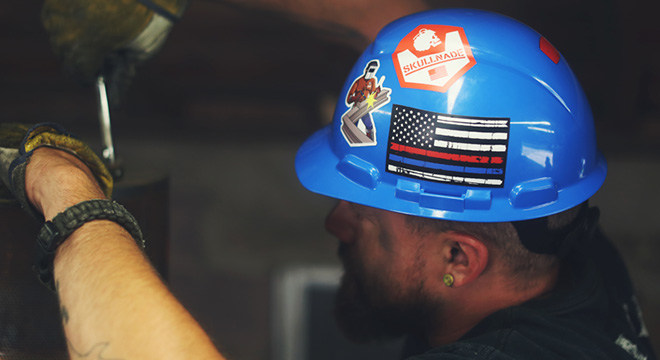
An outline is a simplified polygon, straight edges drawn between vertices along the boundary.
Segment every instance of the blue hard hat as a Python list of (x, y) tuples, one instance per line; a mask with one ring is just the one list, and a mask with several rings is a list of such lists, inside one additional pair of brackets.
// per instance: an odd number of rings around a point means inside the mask
[(324, 195), (382, 209), (419, 216), (471, 222), (495, 222), (533, 219), (557, 213), (583, 203), (601, 187), (606, 174), (606, 161), (597, 149), (592, 114), (583, 90), (565, 60), (547, 40), (526, 25), (501, 15), (478, 10), (449, 9), (427, 11), (402, 18), (386, 26), (353, 66), (341, 92), (332, 123), (314, 134), (301, 146), (296, 157), (296, 170), (301, 183), (310, 190)]

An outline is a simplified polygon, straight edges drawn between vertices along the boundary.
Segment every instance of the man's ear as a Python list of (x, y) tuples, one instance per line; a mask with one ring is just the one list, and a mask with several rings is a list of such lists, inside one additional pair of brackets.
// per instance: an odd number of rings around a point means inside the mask
[(445, 254), (447, 261), (446, 273), (450, 274), (454, 277), (453, 287), (459, 287), (470, 283), (479, 277), (483, 272), (488, 264), (489, 256), (489, 251), (483, 242), (470, 235), (456, 232), (451, 232), (445, 246)]

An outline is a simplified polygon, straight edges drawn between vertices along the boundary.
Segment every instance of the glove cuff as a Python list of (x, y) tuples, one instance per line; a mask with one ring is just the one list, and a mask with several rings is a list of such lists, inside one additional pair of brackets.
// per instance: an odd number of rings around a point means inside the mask
[(106, 197), (111, 197), (113, 185), (113, 179), (102, 160), (83, 142), (78, 139), (72, 134), (63, 129), (60, 125), (52, 123), (42, 123), (34, 126), (28, 131), (19, 148), (19, 151), (22, 156), (27, 156), (27, 161), (33, 151), (42, 146), (47, 146), (63, 150), (68, 151), (76, 156), (88, 166), (94, 175)]
[(163, 17), (172, 23), (179, 21), (183, 12), (185, 5), (179, 9), (175, 9), (179, 12), (175, 14), (165, 7), (158, 4), (152, 0), (136, 0), (140, 3), (157, 14)]
[(20, 205), (36, 219), (43, 221), (43, 216), (28, 202), (25, 186), (25, 172), (31, 156), (36, 149), (43, 146), (47, 146), (66, 151), (78, 157), (92, 172), (106, 197), (111, 198), (113, 183), (112, 177), (102, 161), (88, 146), (58, 125), (50, 123), (42, 123), (29, 129), (17, 149), (1, 148), (2, 168), (7, 169), (3, 176), (7, 186)]
[(16, 199), (24, 210), (28, 212), (32, 217), (40, 221), (44, 220), (43, 215), (33, 206), (32, 206), (27, 197), (25, 186), (25, 173), (26, 167), (29, 162), (30, 151), (29, 155), (24, 155), (20, 156), (13, 161), (9, 169), (10, 180), (11, 186), (11, 190)]

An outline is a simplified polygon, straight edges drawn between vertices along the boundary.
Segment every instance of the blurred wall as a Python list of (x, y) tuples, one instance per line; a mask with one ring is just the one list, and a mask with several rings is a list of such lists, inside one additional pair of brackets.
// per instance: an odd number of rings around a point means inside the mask
[[(170, 283), (172, 289), (231, 358), (268, 359), (270, 352), (270, 282), (274, 271), (292, 264), (335, 264), (335, 241), (323, 232), (323, 217), (333, 201), (308, 193), (298, 184), (293, 171), (293, 158), (296, 148), (309, 133), (328, 120), (337, 93), (359, 52), (347, 45), (314, 32), (287, 17), (211, 1), (195, 0), (182, 21), (178, 23), (161, 53), (140, 68), (121, 108), (112, 112), (117, 150), (126, 162), (127, 176), (139, 177), (154, 173), (171, 174), (171, 231)], [(547, 37), (563, 53), (582, 82), (594, 109), (601, 148), (609, 159), (610, 175), (594, 201), (601, 207), (604, 227), (621, 249), (638, 288), (650, 331), (658, 349), (660, 333), (659, 284), (660, 222), (656, 221), (660, 199), (655, 180), (660, 174), (660, 25), (653, 21), (652, 1), (613, 0), (576, 2), (564, 0), (546, 2), (502, 1), (431, 1), (433, 5), (475, 7), (498, 11), (526, 22)], [(94, 91), (62, 75), (39, 21), (40, 2), (26, 1), (0, 5), (0, 104), (2, 121), (59, 121), (99, 147)]]

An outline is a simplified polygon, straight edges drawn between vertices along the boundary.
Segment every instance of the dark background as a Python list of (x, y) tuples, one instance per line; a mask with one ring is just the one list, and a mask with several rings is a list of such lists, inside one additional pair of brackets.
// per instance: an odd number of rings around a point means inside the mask
[[(322, 231), (323, 218), (332, 201), (308, 193), (298, 184), (293, 171), (293, 158), (297, 147), (307, 135), (329, 120), (338, 92), (359, 51), (344, 42), (311, 29), (288, 16), (212, 1), (194, 0), (183, 19), (176, 25), (161, 53), (141, 67), (120, 108), (112, 112), (117, 151), (126, 163), (127, 178), (170, 175), (170, 190), (170, 235), (169, 281), (174, 292), (204, 326), (227, 356), (238, 359), (267, 359), (271, 357), (271, 284), (274, 274), (295, 265), (335, 265), (335, 241)], [(497, 11), (521, 20), (547, 37), (571, 64), (592, 103), (601, 149), (609, 160), (609, 177), (594, 201), (602, 210), (603, 227), (622, 251), (637, 287), (649, 329), (658, 349), (660, 333), (659, 285), (660, 223), (657, 219), (660, 196), (656, 179), (660, 178), (660, 31), (656, 1), (607, 0), (603, 1), (465, 1), (429, 1), (436, 7), (465, 6)], [(95, 92), (63, 75), (40, 23), (40, 1), (11, 1), (0, 4), (0, 121), (60, 122), (100, 149)], [(377, 1), (372, 15), (377, 17)]]

